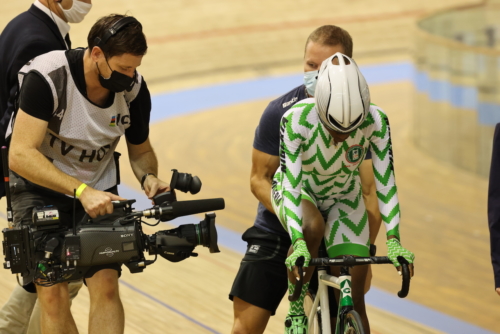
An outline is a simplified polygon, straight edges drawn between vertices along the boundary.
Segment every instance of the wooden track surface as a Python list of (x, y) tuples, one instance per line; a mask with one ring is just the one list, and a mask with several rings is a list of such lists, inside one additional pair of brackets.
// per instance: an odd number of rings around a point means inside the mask
[[(344, 0), (312, 3), (307, 1), (285, 0), (254, 2), (239, 0), (214, 0), (209, 2), (198, 0), (93, 0), (94, 6), (88, 18), (81, 25), (73, 25), (71, 32), (74, 46), (84, 46), (86, 34), (96, 18), (112, 12), (129, 12), (143, 23), (150, 47), (140, 69), (153, 92), (184, 88), (282, 73), (300, 72), (304, 42), (308, 34), (319, 25), (330, 23), (341, 25), (351, 33), (355, 42), (355, 57), (362, 63), (377, 63), (410, 58), (414, 20), (425, 13), (451, 5), (480, 3), (472, 0), (411, 1), (381, 0)], [(393, 136), (396, 172), (403, 216), (401, 231), (404, 245), (417, 254), (416, 273), (409, 299), (479, 326), (498, 331), (500, 298), (494, 294), (486, 216), (487, 181), (433, 160), (413, 147), (410, 141), (412, 87), (410, 83), (371, 86), (372, 100), (384, 109), (390, 117)], [(225, 197), (227, 209), (218, 214), (218, 224), (241, 233), (253, 223), (256, 201), (249, 191), (250, 154), (254, 129), (267, 101), (255, 101), (168, 120), (152, 127), (151, 138), (160, 161), (160, 176), (168, 180), (172, 167), (198, 175), (204, 183), (203, 192), (191, 198)], [(121, 294), (126, 310), (126, 333), (207, 333), (211, 331), (182, 316), (179, 312), (220, 333), (229, 333), (232, 322), (232, 304), (226, 297), (242, 256), (223, 248), (219, 255), (200, 250), (200, 257), (175, 264), (160, 260), (141, 274), (122, 274)], [(370, 307), (369, 313), (374, 333), (439, 333), (425, 327)], [(378, 266), (374, 271), (374, 285), (391, 293), (397, 292), (399, 279), (390, 266)], [(29, 6), (30, 0), (0, 1), (0, 30), (13, 17)], [(88, 294), (84, 288), (72, 307), (81, 333), (87, 332)], [(0, 271), (0, 304), (6, 301), (16, 279), (6, 271)], [(272, 317), (266, 333), (281, 333), (287, 303), (282, 303), (276, 316)], [(123, 173), (122, 182), (140, 190), (126, 163), (122, 163)], [(378, 241), (381, 254), (386, 249), (380, 237)], [(122, 144), (118, 150), (126, 153)]]
[[(433, 160), (414, 148), (409, 139), (412, 85), (407, 83), (371, 86), (372, 100), (386, 111), (390, 118), (393, 137), (396, 173), (403, 217), (401, 231), (404, 245), (417, 254), (417, 276), (412, 282), (412, 290), (409, 299), (461, 319), (493, 330), (498, 328), (498, 320), (496, 316), (500, 302), (494, 293), (489, 255), (489, 238), (486, 219), (486, 180), (480, 178)], [(178, 140), (168, 146), (157, 150), (161, 165), (165, 167), (165, 174), (174, 165), (181, 170), (191, 170), (206, 183), (199, 196), (208, 197), (221, 196), (226, 199), (226, 208), (219, 216), (218, 223), (241, 233), (253, 223), (256, 201), (247, 191), (250, 168), (250, 151), (243, 148), (251, 146), (254, 128), (267, 101), (258, 101), (173, 119), (153, 126), (152, 143), (159, 143), (167, 130)], [(393, 269), (388, 266), (377, 266), (374, 270), (374, 285), (395, 293), (399, 284)], [(384, 248), (383, 241), (380, 237), (378, 243), (382, 252)], [(208, 130), (203, 124), (213, 124)]]

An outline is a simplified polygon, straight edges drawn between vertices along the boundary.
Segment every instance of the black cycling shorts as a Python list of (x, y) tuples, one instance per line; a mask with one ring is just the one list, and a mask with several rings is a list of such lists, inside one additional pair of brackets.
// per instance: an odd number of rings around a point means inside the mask
[[(270, 233), (253, 226), (243, 233), (242, 239), (248, 243), (246, 252), (234, 281), (229, 295), (229, 299), (233, 300), (233, 297), (237, 297), (251, 304), (270, 311), (273, 316), (281, 301), (287, 292), (288, 288), (288, 283), (287, 272), (285, 262), (291, 243), (289, 238)], [(336, 314), (337, 304), (329, 288), (330, 308), (331, 314)], [(311, 279), (310, 289), (317, 290), (317, 273)]]

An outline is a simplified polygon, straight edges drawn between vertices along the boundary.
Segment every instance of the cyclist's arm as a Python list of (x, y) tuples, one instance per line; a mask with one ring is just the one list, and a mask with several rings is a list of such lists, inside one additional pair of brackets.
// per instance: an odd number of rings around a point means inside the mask
[(375, 180), (374, 178), (372, 160), (368, 159), (362, 162), (359, 169), (361, 182), (362, 186), (362, 192), (364, 201), (368, 215), (369, 227), (369, 236), (371, 244), (375, 244), (376, 238), (378, 234), (382, 221), (380, 213), (376, 190)]
[(270, 212), (275, 213), (271, 203), (271, 184), (273, 176), (280, 165), (279, 157), (265, 153), (254, 148), (252, 152), (252, 166), (250, 180), (251, 191), (254, 195)]
[(385, 226), (387, 239), (395, 238), (400, 239), (399, 232), (400, 211), (396, 185), (395, 180), (392, 153), (392, 148), (389, 123), (386, 114), (378, 107), (375, 108), (371, 107), (369, 118), (373, 121), (372, 128), (372, 133), (370, 137), (373, 167), (374, 174), (380, 213)]
[(295, 118), (300, 116), (294, 117), (294, 112), (287, 112), (283, 117), (281, 121), (280, 150), (280, 170), (283, 175), (281, 183), (283, 207), (284, 207), (284, 217), (293, 246), (296, 240), (304, 238), (302, 227), (303, 210), (301, 202), (302, 174), (302, 161), (301, 154), (303, 137), (300, 132), (303, 127), (299, 126), (295, 127), (293, 122), (299, 122)]

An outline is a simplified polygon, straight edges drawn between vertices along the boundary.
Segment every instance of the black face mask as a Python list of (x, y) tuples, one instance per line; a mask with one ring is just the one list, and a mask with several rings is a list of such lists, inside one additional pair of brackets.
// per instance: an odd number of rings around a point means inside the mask
[(115, 93), (123, 92), (124, 90), (131, 91), (135, 83), (136, 75), (134, 71), (134, 77), (130, 77), (121, 73), (111, 69), (106, 59), (108, 66), (112, 71), (111, 76), (107, 79), (102, 76), (96, 61), (96, 65), (99, 73), (99, 81), (101, 86)]

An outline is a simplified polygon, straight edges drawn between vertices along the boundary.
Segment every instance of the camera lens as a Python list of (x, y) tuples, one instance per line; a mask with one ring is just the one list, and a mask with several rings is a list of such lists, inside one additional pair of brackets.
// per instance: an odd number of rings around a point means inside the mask
[(210, 249), (210, 252), (213, 253), (219, 252), (217, 241), (217, 232), (215, 226), (215, 214), (206, 214), (206, 218), (198, 224), (188, 224), (179, 226), (178, 231), (178, 237), (183, 238), (192, 245), (195, 246), (201, 245)]
[(217, 243), (217, 231), (215, 227), (215, 214), (206, 214), (205, 219), (198, 224), (200, 228), (200, 243), (205, 247), (209, 248), (210, 253), (215, 253), (220, 252)]

